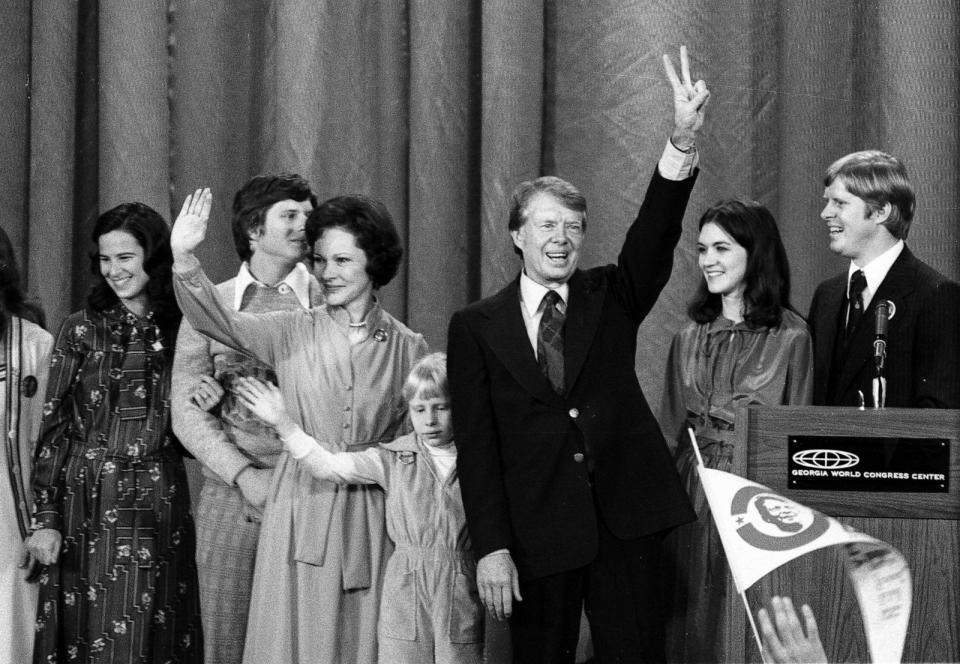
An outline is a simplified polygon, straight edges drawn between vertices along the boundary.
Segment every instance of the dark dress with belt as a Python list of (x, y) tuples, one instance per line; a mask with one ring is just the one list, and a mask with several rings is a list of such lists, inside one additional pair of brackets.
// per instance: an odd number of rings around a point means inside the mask
[(726, 662), (721, 646), (721, 630), (729, 578), (729, 568), (699, 480), (696, 460), (686, 427), (693, 426), (704, 463), (708, 468), (730, 471), (735, 440), (734, 424), (737, 409), (752, 404), (781, 405), (809, 405), (812, 395), (812, 342), (807, 326), (799, 315), (785, 310), (779, 328), (754, 328), (719, 317), (708, 324), (691, 323), (674, 337), (668, 360), (661, 421), (668, 433), (674, 433), (677, 442), (676, 465), (697, 514), (697, 521), (679, 527), (668, 536), (666, 544), (668, 618), (667, 623), (667, 659), (672, 662)]
[(170, 345), (150, 316), (139, 318), (119, 304), (106, 311), (83, 310), (68, 316), (58, 335), (53, 353), (33, 482), (39, 527), (58, 529), (64, 538), (59, 560), (41, 575), (34, 662), (201, 662), (203, 654), (195, 562), (195, 536), (184, 464), (169, 428)]

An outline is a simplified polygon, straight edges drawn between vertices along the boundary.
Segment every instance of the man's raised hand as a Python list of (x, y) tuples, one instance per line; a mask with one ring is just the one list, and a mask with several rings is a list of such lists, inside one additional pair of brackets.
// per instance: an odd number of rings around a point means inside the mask
[(710, 93), (704, 81), (699, 79), (694, 83), (691, 78), (687, 48), (681, 45), (680, 53), (681, 76), (678, 75), (668, 54), (662, 55), (666, 75), (673, 91), (675, 118), (675, 126), (672, 137), (673, 142), (680, 150), (688, 150), (693, 147), (697, 131), (702, 127), (704, 120), (704, 110), (710, 97)]

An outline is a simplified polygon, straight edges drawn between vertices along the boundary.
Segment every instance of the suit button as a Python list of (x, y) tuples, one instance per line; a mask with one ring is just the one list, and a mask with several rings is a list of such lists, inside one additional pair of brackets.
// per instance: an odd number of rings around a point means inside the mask
[(574, 419), (578, 418), (580, 413), (578, 409), (576, 408), (571, 408), (568, 412), (569, 416)]
[(573, 455), (574, 462), (581, 463), (584, 461), (585, 457), (583, 453), (578, 452)]

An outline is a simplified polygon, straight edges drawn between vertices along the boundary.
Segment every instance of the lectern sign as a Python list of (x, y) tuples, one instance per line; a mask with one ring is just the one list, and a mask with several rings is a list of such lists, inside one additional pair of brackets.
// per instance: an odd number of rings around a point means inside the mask
[(944, 439), (827, 437), (819, 436), (791, 436), (789, 440), (788, 461), (789, 488), (801, 490), (916, 492), (948, 493), (949, 489), (949, 443)]

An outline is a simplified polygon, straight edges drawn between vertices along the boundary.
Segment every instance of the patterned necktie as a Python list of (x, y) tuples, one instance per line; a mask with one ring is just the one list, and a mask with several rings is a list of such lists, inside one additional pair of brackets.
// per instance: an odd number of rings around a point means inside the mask
[(860, 270), (856, 270), (851, 277), (850, 284), (848, 302), (848, 313), (847, 322), (845, 330), (845, 338), (849, 339), (858, 322), (862, 316), (864, 312), (862, 293), (867, 284), (864, 273)]
[(553, 388), (558, 394), (562, 394), (564, 388), (563, 331), (565, 316), (559, 309), (559, 303), (563, 300), (555, 290), (548, 290), (543, 299), (543, 311), (538, 330), (537, 339), (537, 356), (540, 369), (550, 382)]

